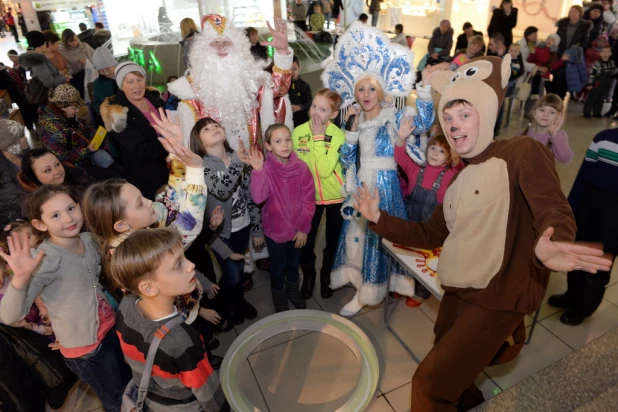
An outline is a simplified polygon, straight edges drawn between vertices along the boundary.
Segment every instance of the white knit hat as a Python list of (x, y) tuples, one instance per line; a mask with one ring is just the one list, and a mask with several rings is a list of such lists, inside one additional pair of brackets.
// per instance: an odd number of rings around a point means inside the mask
[(126, 61), (117, 65), (115, 71), (115, 76), (116, 82), (119, 88), (122, 88), (122, 84), (125, 77), (128, 73), (135, 72), (139, 72), (146, 78), (147, 76), (146, 71), (138, 64), (131, 61)]
[(118, 63), (109, 50), (105, 47), (98, 47), (94, 52), (91, 59), (93, 66), (98, 70), (102, 70), (110, 67), (114, 67), (118, 65)]

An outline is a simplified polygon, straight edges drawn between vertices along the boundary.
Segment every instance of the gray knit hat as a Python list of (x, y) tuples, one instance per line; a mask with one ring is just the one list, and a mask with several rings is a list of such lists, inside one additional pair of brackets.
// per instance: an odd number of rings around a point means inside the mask
[(110, 67), (114, 67), (118, 65), (118, 63), (109, 50), (105, 47), (98, 47), (94, 52), (91, 59), (93, 66), (98, 70), (102, 70)]
[(12, 151), (8, 149), (12, 148), (11, 147), (19, 144), (19, 140), (24, 136), (24, 127), (20, 124), (15, 121), (10, 120), (6, 119), (0, 119), (0, 151)]
[(122, 88), (122, 84), (125, 77), (128, 73), (134, 72), (138, 72), (142, 74), (146, 78), (147, 76), (146, 71), (139, 65), (131, 61), (126, 61), (117, 65), (115, 71), (115, 76), (116, 82), (119, 88)]

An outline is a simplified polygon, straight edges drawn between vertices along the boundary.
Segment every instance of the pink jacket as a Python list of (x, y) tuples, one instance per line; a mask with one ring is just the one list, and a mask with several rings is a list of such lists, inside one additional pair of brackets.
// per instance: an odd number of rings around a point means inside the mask
[(253, 201), (257, 204), (262, 204), (262, 219), (264, 234), (277, 243), (292, 241), (297, 232), (308, 234), (311, 228), (311, 223), (315, 210), (315, 187), (310, 168), (292, 152), (287, 164), (283, 164), (272, 154), (268, 155), (262, 170), (252, 172), (250, 189)]
[(526, 135), (549, 147), (557, 161), (564, 164), (568, 163), (574, 158), (574, 153), (570, 147), (568, 141), (568, 136), (562, 129), (554, 136), (549, 135), (549, 133), (544, 134), (538, 133), (535, 129), (530, 127)]

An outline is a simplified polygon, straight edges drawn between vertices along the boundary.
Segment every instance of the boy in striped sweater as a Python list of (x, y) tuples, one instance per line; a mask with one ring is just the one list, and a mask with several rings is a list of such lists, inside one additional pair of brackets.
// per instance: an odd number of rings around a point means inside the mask
[[(584, 160), (568, 198), (571, 205), (577, 226), (576, 241), (602, 242), (604, 251), (615, 257), (618, 253), (618, 189), (618, 129), (608, 129), (596, 135), (588, 149)], [(566, 309), (559, 320), (568, 325), (577, 325), (593, 314), (602, 302), (606, 287), (610, 279), (610, 271), (599, 271), (595, 274), (577, 270), (567, 274), (568, 286), (567, 291), (563, 294), (551, 296), (548, 302), (552, 306)]]
[[(134, 292), (123, 298), (116, 316), (116, 329), (124, 356), (133, 373), (133, 382), (139, 384), (144, 369), (146, 357), (155, 332), (173, 317), (180, 316), (174, 304), (175, 297), (189, 293), (196, 287), (195, 265), (185, 258), (181, 236), (176, 230), (166, 229), (137, 230), (117, 247), (111, 261), (110, 269), (115, 281), (128, 291)], [(185, 322), (173, 327), (162, 341), (154, 359), (149, 390), (145, 405), (150, 411), (200, 411), (213, 412), (230, 410), (218, 378), (208, 361), (199, 332)]]

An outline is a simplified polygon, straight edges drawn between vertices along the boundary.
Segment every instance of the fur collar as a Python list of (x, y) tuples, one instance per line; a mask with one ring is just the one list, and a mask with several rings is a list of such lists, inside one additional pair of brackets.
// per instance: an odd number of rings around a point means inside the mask
[[(100, 107), (100, 111), (106, 130), (121, 133), (126, 129), (127, 123), (127, 116), (130, 104), (122, 91), (119, 91), (116, 95), (106, 98)], [(153, 87), (147, 87), (145, 97), (149, 99), (152, 103), (152, 99), (148, 97), (160, 97), (160, 91)]]
[(379, 115), (374, 119), (368, 120), (364, 120), (364, 113), (362, 113), (359, 125), (359, 132), (361, 132), (378, 127), (384, 126), (388, 121), (394, 125), (396, 124), (396, 120), (395, 116), (397, 112), (395, 108), (382, 108)]
[(167, 85), (169, 92), (177, 97), (182, 100), (191, 100), (197, 98), (192, 88), (189, 80), (187, 76), (184, 76), (171, 83)]

